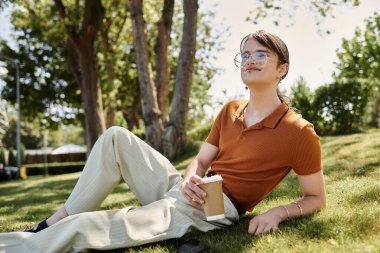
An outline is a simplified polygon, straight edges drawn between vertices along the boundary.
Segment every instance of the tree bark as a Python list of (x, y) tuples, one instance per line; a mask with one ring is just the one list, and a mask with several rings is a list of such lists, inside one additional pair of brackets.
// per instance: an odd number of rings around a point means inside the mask
[(153, 147), (159, 151), (161, 151), (162, 147), (161, 137), (163, 128), (161, 117), (161, 112), (158, 105), (156, 88), (153, 81), (152, 70), (150, 59), (150, 53), (145, 27), (145, 22), (143, 17), (142, 2), (141, 0), (130, 0), (129, 4), (130, 8), (133, 32), (133, 37), (136, 54), (138, 75), (142, 106), (142, 112), (145, 125), (146, 141)]
[(140, 87), (136, 86), (136, 91), (134, 96), (133, 97), (132, 105), (127, 107), (124, 112), (124, 117), (127, 122), (127, 126), (128, 130), (133, 131), (134, 128), (139, 126), (138, 121), (140, 117), (141, 119), (141, 115), (139, 115), (140, 96), (139, 88)]
[[(89, 152), (98, 138), (105, 130), (101, 92), (99, 85), (96, 60), (94, 46), (94, 42), (101, 25), (105, 11), (100, 0), (86, 0), (85, 3), (84, 16), (79, 34), (75, 32), (75, 26), (67, 24), (65, 27), (68, 37), (69, 65), (80, 87), (85, 115), (87, 146)], [(63, 22), (67, 23), (67, 10), (64, 6), (61, 0), (55, 0), (55, 4), (58, 10), (60, 17)]]
[(107, 80), (108, 84), (106, 89), (103, 89), (103, 92), (105, 92), (107, 97), (106, 102), (106, 113), (105, 117), (106, 129), (114, 125), (117, 106), (116, 99), (119, 86), (114, 84), (117, 79), (114, 62), (115, 62), (114, 56), (115, 54), (115, 45), (118, 45), (120, 36), (124, 28), (124, 26), (128, 18), (128, 14), (124, 17), (120, 16), (123, 21), (118, 30), (111, 38), (110, 33), (110, 29), (112, 24), (114, 20), (111, 18), (107, 18), (100, 32), (101, 41), (105, 52), (105, 64), (107, 76)]
[(107, 102), (106, 113), (105, 118), (106, 128), (108, 128), (114, 125), (116, 110), (116, 91), (117, 87), (114, 87), (114, 83), (116, 79), (116, 75), (114, 67), (110, 59), (114, 53), (108, 39), (108, 32), (106, 31), (101, 31), (101, 35), (102, 43), (104, 47), (105, 51), (105, 62), (107, 74), (107, 79), (109, 87), (107, 90), (108, 90), (107, 95)]
[(158, 105), (161, 111), (162, 115), (162, 119), (164, 126), (169, 120), (168, 114), (168, 110), (169, 80), (169, 72), (168, 51), (168, 47), (171, 41), (170, 36), (173, 16), (174, 10), (174, 0), (165, 0), (161, 18), (157, 23), (157, 31), (158, 31), (155, 48), (154, 49), (155, 53), (156, 71), (156, 81), (157, 95)]
[(163, 141), (164, 155), (169, 158), (172, 158), (176, 155), (182, 152), (186, 144), (186, 127), (189, 104), (189, 100), (192, 80), (192, 75), (195, 61), (197, 22), (198, 1), (196, 0), (183, 0), (184, 10), (184, 17), (183, 34), (181, 44), (181, 48), (176, 76), (175, 86), (172, 103), (172, 110), (170, 116), (170, 123), (166, 126), (163, 137)]

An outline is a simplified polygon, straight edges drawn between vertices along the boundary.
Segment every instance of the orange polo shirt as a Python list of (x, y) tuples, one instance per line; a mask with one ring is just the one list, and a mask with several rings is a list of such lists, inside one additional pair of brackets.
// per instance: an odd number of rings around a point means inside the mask
[(219, 113), (207, 138), (206, 142), (220, 148), (216, 158), (212, 163), (210, 171), (222, 176), (224, 185), (238, 204), (246, 210), (250, 211), (272, 191), (292, 169), (299, 175), (306, 175), (315, 173), (322, 169), (321, 158), (321, 148), (319, 138), (315, 132), (312, 124), (307, 121), (299, 114), (289, 108), (287, 104), (283, 103), (272, 113), (260, 122), (249, 127), (245, 128), (243, 112), (248, 103), (248, 100), (235, 100), (226, 104)]

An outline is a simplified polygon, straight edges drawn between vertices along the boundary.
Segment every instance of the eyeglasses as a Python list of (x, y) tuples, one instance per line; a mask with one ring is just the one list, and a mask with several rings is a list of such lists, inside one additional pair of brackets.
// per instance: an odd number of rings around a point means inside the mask
[(247, 53), (249, 52), (239, 53), (234, 57), (234, 62), (236, 67), (241, 68), (243, 68), (247, 62), (250, 57), (252, 59), (254, 64), (258, 67), (263, 67), (265, 66), (267, 62), (269, 57), (268, 57), (267, 53), (262, 51), (257, 51), (259, 52), (255, 52), (252, 54)]

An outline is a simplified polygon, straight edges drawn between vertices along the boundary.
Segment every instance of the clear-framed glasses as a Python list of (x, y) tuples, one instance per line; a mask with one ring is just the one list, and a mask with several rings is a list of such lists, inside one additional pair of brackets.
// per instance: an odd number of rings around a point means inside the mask
[(264, 67), (266, 64), (269, 58), (266, 52), (261, 51), (257, 51), (252, 54), (247, 53), (249, 52), (240, 53), (236, 54), (236, 55), (234, 58), (234, 62), (236, 67), (241, 68), (243, 68), (249, 59), (250, 57), (253, 61), (253, 62), (256, 66), (257, 67)]

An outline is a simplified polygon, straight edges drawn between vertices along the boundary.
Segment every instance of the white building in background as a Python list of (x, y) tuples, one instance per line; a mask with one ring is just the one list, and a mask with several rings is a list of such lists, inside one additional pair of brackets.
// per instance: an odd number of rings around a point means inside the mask
[(86, 150), (86, 146), (82, 145), (69, 144), (62, 146), (53, 150), (51, 153), (52, 154), (59, 154), (76, 153), (86, 153), (87, 149)]

